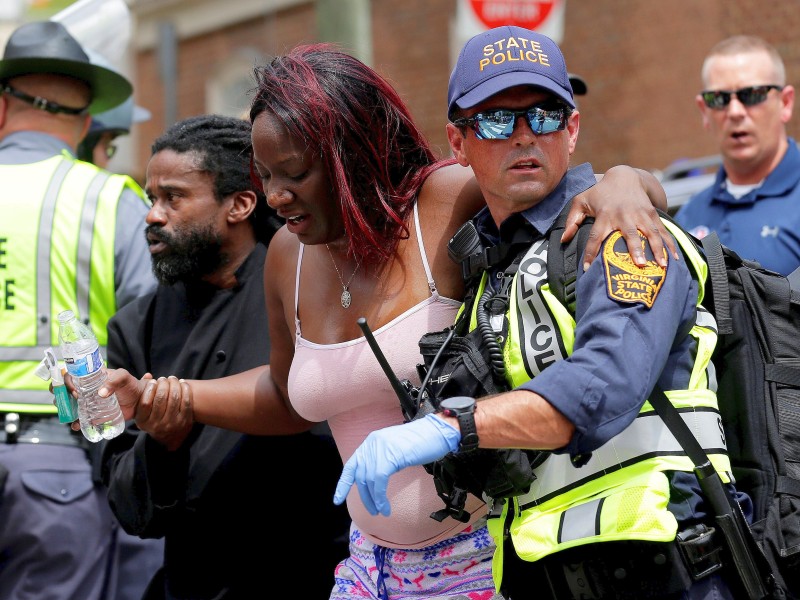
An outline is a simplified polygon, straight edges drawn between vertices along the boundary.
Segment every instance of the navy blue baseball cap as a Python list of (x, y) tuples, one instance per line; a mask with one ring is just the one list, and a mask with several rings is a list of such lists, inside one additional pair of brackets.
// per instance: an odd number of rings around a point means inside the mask
[(515, 26), (502, 26), (479, 33), (468, 41), (463, 48), (450, 78), (448, 92), (448, 116), (452, 116), (456, 107), (467, 109), (508, 88), (520, 85), (531, 85), (547, 90), (575, 109), (574, 94), (561, 50), (553, 40), (546, 36), (527, 29)]

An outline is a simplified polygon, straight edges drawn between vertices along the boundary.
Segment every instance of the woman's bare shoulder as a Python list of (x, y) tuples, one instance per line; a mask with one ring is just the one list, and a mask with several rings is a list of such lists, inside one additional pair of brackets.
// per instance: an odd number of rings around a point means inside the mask
[(295, 271), (300, 242), (296, 235), (289, 232), (285, 225), (275, 233), (268, 246), (265, 268), (271, 277), (278, 277), (286, 273), (294, 273)]
[(460, 224), (473, 216), (485, 205), (483, 198), (471, 168), (462, 166), (458, 164), (452, 164), (440, 168), (433, 172), (423, 184), (419, 194), (419, 200), (421, 211), (428, 214), (433, 218), (448, 218)]

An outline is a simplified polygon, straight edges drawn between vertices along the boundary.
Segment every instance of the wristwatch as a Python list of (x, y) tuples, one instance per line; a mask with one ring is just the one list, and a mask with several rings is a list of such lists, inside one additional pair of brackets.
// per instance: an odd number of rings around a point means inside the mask
[(445, 415), (457, 418), (461, 433), (461, 439), (459, 445), (459, 452), (468, 452), (478, 448), (479, 442), (474, 415), (476, 402), (474, 398), (463, 396), (456, 396), (444, 400), (440, 403), (440, 407)]

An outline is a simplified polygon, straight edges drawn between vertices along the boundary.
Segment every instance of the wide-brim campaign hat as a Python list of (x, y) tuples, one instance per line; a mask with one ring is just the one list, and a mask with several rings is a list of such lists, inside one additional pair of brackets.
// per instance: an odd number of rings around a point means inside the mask
[(448, 116), (452, 116), (456, 107), (463, 109), (471, 108), (492, 96), (509, 88), (521, 85), (529, 85), (541, 88), (555, 95), (575, 109), (574, 94), (561, 50), (552, 39), (537, 32), (516, 26), (501, 26), (475, 35), (462, 48), (450, 78), (448, 90)]
[(92, 89), (92, 100), (88, 108), (89, 115), (104, 112), (122, 103), (132, 94), (132, 85), (124, 76), (112, 70), (93, 64), (81, 46), (62, 24), (54, 21), (38, 21), (21, 25), (9, 37), (0, 65), (0, 82), (14, 77), (32, 74), (53, 74), (71, 76), (86, 83)]

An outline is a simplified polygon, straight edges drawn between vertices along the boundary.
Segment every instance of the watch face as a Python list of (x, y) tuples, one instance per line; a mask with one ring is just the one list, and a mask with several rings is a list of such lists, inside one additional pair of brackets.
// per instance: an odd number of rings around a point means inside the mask
[(469, 397), (454, 397), (452, 398), (448, 398), (441, 402), (441, 407), (446, 409), (453, 410), (465, 410), (470, 408), (474, 406), (475, 400)]

